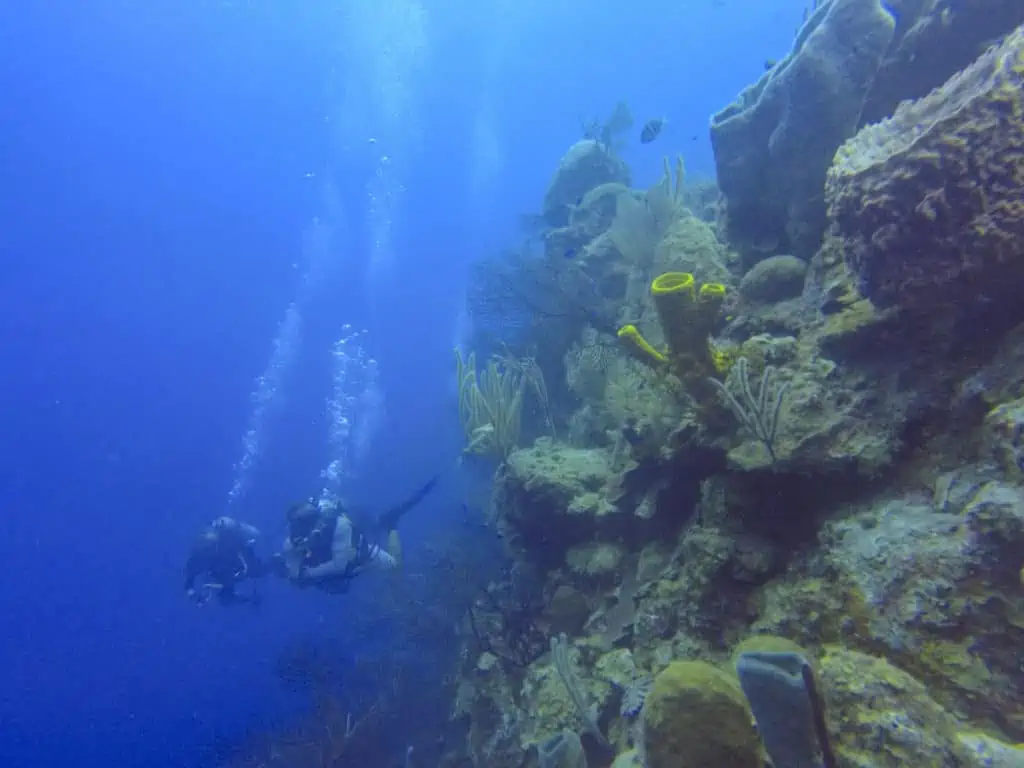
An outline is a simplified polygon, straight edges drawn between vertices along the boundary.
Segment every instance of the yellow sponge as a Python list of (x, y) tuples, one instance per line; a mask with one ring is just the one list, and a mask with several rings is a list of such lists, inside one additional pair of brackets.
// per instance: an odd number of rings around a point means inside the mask
[(700, 286), (699, 295), (699, 302), (703, 311), (713, 311), (717, 312), (721, 307), (724, 301), (726, 293), (726, 287), (720, 283), (706, 283)]
[(669, 272), (658, 276), (653, 281), (651, 287), (652, 294), (656, 297), (661, 296), (677, 294), (687, 297), (692, 301), (696, 298), (696, 284), (694, 276), (690, 273), (676, 272)]
[(640, 333), (634, 325), (628, 324), (619, 329), (617, 333), (618, 338), (623, 342), (628, 352), (639, 361), (651, 366), (660, 366), (668, 363), (668, 358), (663, 354), (655, 349)]
[(696, 281), (692, 273), (670, 272), (657, 276), (651, 284), (651, 292), (667, 344), (673, 356), (695, 357), (695, 343), (704, 344), (704, 339), (697, 339), (693, 331), (696, 317), (697, 293)]

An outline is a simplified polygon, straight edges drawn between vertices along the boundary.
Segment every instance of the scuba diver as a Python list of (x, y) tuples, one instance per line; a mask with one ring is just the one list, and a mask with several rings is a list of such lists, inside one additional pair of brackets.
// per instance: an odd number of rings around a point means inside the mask
[(228, 517), (219, 517), (200, 535), (191, 548), (186, 562), (184, 587), (187, 596), (199, 605), (204, 605), (215, 597), (222, 605), (239, 604), (259, 605), (260, 599), (255, 589), (249, 594), (240, 594), (236, 589), (240, 582), (265, 576), (269, 569), (255, 553), (255, 543), (260, 531), (253, 526)]
[[(364, 528), (337, 502), (310, 499), (292, 505), (287, 514), (288, 535), (281, 554), (276, 556), (274, 569), (299, 586), (314, 586), (327, 592), (338, 593), (345, 592), (355, 576), (367, 569), (392, 570), (401, 565), (401, 545), (396, 529), (399, 519), (428, 495), (439, 478), (435, 476), (408, 499), (380, 515), (368, 528)], [(379, 544), (380, 538), (386, 538), (386, 547)]]

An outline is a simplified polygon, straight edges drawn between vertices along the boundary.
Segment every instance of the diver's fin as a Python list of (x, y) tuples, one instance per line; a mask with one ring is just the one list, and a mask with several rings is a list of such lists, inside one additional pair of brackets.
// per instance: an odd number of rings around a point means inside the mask
[(398, 522), (404, 514), (421, 502), (432, 490), (440, 478), (440, 475), (436, 475), (418, 490), (407, 500), (383, 513), (377, 520), (378, 530), (382, 529), (390, 531), (397, 527)]

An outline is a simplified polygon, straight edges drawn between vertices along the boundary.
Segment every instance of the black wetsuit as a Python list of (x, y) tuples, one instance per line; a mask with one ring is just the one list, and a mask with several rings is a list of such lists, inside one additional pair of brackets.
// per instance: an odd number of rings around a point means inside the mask
[(195, 590), (197, 581), (202, 580), (201, 586), (212, 586), (216, 591), (218, 600), (224, 604), (256, 601), (255, 595), (239, 595), (235, 587), (244, 580), (262, 577), (267, 573), (267, 568), (255, 552), (252, 541), (245, 531), (238, 528), (223, 527), (211, 529), (197, 540), (190, 551), (185, 568), (184, 587), (187, 592)]
[[(351, 515), (340, 510), (318, 513), (318, 518), (311, 528), (300, 537), (291, 534), (291, 543), (304, 568), (315, 568), (337, 560), (340, 553), (335, 551), (336, 530), (343, 523), (350, 528), (349, 536), (341, 534), (340, 539), (345, 540), (345, 546), (339, 551), (352, 552), (352, 556), (336, 574), (318, 579), (310, 584), (325, 591), (339, 593), (347, 590), (353, 578), (375, 559), (375, 555), (383, 549), (376, 542), (393, 531), (404, 514), (421, 502), (433, 489), (439, 478), (435, 476), (405, 501), (387, 510), (365, 525), (366, 515)], [(276, 559), (272, 566), (276, 573), (280, 568), (286, 571), (283, 556)]]

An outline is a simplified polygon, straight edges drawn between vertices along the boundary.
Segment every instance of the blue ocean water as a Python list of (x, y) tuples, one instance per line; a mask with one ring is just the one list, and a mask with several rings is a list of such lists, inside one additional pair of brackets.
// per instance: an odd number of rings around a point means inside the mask
[[(0, 6), (0, 343), (0, 459), (0, 563), (0, 762), (14, 766), (208, 766), (249, 731), (283, 722), (305, 704), (272, 674), (276, 654), (296, 636), (340, 636), (339, 655), (359, 655), (383, 640), (344, 632), (348, 611), (374, 602), (374, 584), (360, 585), (361, 595), (330, 598), (271, 586), (261, 610), (197, 610), (181, 596), (181, 566), (192, 536), (212, 518), (230, 511), (278, 538), (283, 511), (292, 500), (318, 493), (335, 444), (354, 444), (345, 492), (368, 506), (385, 506), (440, 471), (441, 487), (406, 526), (406, 549), (457, 524), (461, 506), (454, 462), (460, 448), (451, 351), (458, 340), (467, 265), (515, 237), (519, 214), (536, 210), (556, 161), (580, 133), (580, 118), (605, 115), (623, 98), (638, 118), (665, 116), (665, 138), (652, 150), (633, 142), (625, 154), (640, 181), (657, 179), (664, 153), (683, 152), (690, 175), (712, 175), (707, 118), (761, 71), (764, 58), (786, 52), (801, 6), (738, 0), (612, 3), (431, 0), (260, 2), (45, 2)], [(329, 401), (338, 378), (330, 351), (346, 325), (363, 333), (346, 348), (377, 360), (370, 393), (353, 406), (364, 437), (332, 439)]]

